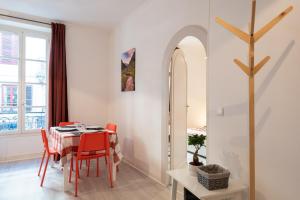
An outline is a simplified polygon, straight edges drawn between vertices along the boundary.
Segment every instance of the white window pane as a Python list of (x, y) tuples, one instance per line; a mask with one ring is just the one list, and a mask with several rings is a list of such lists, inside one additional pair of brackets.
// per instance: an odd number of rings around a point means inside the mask
[(46, 59), (46, 39), (40, 38), (30, 37), (26, 37), (26, 43), (25, 47), (26, 51), (25, 53), (26, 55), (26, 59), (40, 60), (45, 61)]
[(26, 107), (25, 110), (26, 110), (25, 117), (25, 128), (26, 130), (35, 129), (45, 128), (46, 120), (45, 115), (46, 117), (46, 111), (45, 107)]
[(0, 56), (2, 57), (19, 58), (19, 37), (17, 34), (9, 32), (0, 32)]
[(26, 84), (25, 91), (25, 105), (28, 106), (46, 106), (46, 87), (45, 85), (33, 84)]
[(4, 58), (0, 58), (0, 82), (18, 82), (18, 70), (19, 72), (18, 60), (14, 59)]
[(10, 106), (12, 107), (0, 107), (0, 133), (6, 131), (14, 131), (18, 129), (18, 111), (17, 107)]
[(17, 106), (18, 104), (18, 85), (4, 83), (0, 83), (0, 106), (6, 107), (7, 106)]
[(25, 81), (28, 83), (46, 83), (46, 63), (44, 62), (30, 61), (26, 61), (26, 75)]

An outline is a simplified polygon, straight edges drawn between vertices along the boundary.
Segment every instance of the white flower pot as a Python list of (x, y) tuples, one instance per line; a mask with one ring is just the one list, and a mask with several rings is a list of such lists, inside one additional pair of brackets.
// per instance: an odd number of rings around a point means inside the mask
[(197, 176), (197, 172), (199, 169), (198, 170), (199, 166), (197, 166), (189, 164), (189, 171), (192, 176)]

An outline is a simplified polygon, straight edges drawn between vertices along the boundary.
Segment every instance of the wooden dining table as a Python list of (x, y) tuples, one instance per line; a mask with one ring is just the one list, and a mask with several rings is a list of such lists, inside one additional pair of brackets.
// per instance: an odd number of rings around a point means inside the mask
[[(87, 132), (92, 132), (88, 130), (87, 131), (81, 129), (67, 131), (63, 131), (59, 130), (59, 127), (51, 127), (49, 133), (49, 138), (50, 144), (60, 155), (60, 159), (59, 164), (63, 167), (64, 183), (64, 191), (67, 191), (69, 187), (68, 180), (69, 172), (69, 168), (68, 166), (70, 162), (73, 153), (77, 151), (80, 141), (80, 134)], [(110, 137), (110, 160), (112, 164), (112, 174), (113, 182), (116, 181), (117, 175), (117, 167), (121, 161), (123, 157), (118, 139), (117, 133), (109, 130), (103, 129), (104, 130), (94, 131), (95, 132), (108, 132)]]

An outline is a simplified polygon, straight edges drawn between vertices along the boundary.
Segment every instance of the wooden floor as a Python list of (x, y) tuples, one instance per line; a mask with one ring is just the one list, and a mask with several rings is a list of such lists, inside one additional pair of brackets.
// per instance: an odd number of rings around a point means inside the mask
[(40, 187), (40, 177), (37, 176), (38, 169), (40, 161), (38, 158), (34, 160), (30, 160), (0, 164), (0, 200), (66, 200), (70, 199), (111, 200), (166, 200), (170, 199), (170, 193), (169, 189), (159, 184), (148, 178), (133, 168), (126, 164), (121, 164), (119, 173), (117, 175), (117, 180), (114, 188), (109, 188), (105, 168), (105, 164), (101, 162), (101, 173), (100, 177), (96, 177), (95, 169), (91, 169), (90, 173), (90, 177), (86, 177), (86, 171), (84, 166), (81, 172), (81, 178), (79, 182), (79, 196), (75, 199), (73, 187), (71, 187), (70, 191), (64, 192), (63, 189), (63, 172), (55, 168), (49, 167), (45, 178), (44, 187)]

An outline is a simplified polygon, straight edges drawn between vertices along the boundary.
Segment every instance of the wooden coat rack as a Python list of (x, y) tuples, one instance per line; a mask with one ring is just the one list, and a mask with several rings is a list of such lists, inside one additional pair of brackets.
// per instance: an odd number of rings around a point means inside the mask
[(218, 17), (216, 18), (216, 22), (248, 44), (249, 46), (249, 51), (248, 56), (249, 62), (249, 66), (248, 66), (237, 59), (234, 59), (234, 61), (237, 65), (249, 78), (249, 173), (250, 171), (249, 180), (249, 200), (255, 200), (255, 106), (254, 77), (263, 66), (269, 61), (271, 57), (267, 56), (263, 59), (256, 65), (254, 57), (255, 43), (261, 38), (270, 30), (293, 9), (293, 5), (289, 7), (268, 23), (264, 26), (258, 31), (254, 33), (255, 25), (256, 4), (256, 0), (251, 0), (252, 4), (251, 21), (249, 27), (249, 34), (248, 34), (228, 23)]

